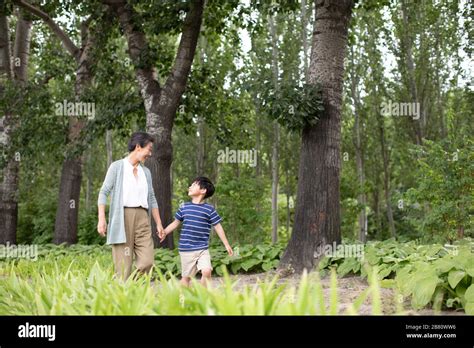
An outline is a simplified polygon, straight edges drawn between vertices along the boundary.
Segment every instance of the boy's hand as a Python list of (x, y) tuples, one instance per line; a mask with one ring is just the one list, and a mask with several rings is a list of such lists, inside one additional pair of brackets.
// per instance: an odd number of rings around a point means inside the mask
[(233, 256), (233, 250), (230, 245), (227, 245), (225, 246), (227, 251), (229, 255), (229, 256)]

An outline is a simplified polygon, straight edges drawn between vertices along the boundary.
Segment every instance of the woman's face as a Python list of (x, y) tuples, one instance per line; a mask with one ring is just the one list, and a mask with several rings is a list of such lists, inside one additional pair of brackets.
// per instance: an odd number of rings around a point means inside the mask
[(137, 151), (137, 158), (140, 162), (144, 162), (147, 159), (152, 156), (153, 143), (149, 142), (145, 147), (141, 148), (139, 144), (136, 149)]

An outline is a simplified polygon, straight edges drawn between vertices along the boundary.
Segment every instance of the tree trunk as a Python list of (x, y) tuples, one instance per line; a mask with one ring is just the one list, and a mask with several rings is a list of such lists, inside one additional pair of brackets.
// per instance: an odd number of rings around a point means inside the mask
[[(73, 244), (77, 243), (78, 222), (78, 216), (82, 176), (83, 154), (71, 156), (66, 152), (66, 157), (63, 162), (62, 167), (60, 183), (58, 205), (56, 213), (55, 229), (53, 243), (58, 244)], [(92, 82), (92, 74), (90, 68), (94, 63), (92, 60), (93, 38), (91, 33), (83, 34), (83, 42), (81, 51), (77, 59), (77, 65), (75, 85), (75, 101), (80, 103), (85, 91)], [(85, 127), (86, 121), (78, 116), (70, 116), (69, 121), (68, 142), (67, 147), (72, 149), (78, 146), (81, 131)], [(82, 31), (88, 31), (86, 27)]]
[[(408, 37), (405, 33), (402, 43), (404, 47), (405, 59), (406, 68), (408, 77), (409, 87), (410, 92), (413, 102), (418, 103), (420, 102), (420, 100), (415, 78), (415, 68), (413, 59), (412, 42), (412, 38)], [(423, 107), (423, 102), (420, 105), (420, 120), (414, 120), (411, 116), (409, 119), (412, 125), (412, 128), (414, 132), (415, 143), (418, 145), (421, 145), (424, 134), (422, 124), (424, 116)], [(403, 22), (406, 28), (408, 28), (408, 10), (405, 1), (401, 1), (401, 6), (402, 16)]]
[(356, 168), (359, 188), (358, 201), (359, 205), (362, 207), (358, 217), (358, 240), (365, 243), (367, 234), (367, 225), (366, 202), (366, 195), (364, 191), (365, 181), (363, 154), (361, 142), (360, 125), (361, 122), (360, 117), (361, 104), (360, 106), (360, 96), (358, 88), (359, 80), (359, 76), (356, 75), (355, 68), (354, 50), (351, 47), (351, 92), (354, 105), (354, 116), (355, 120), (353, 129), (354, 135), (354, 145), (356, 161)]
[[(273, 138), (274, 136), (272, 147), (272, 234), (272, 243), (276, 243), (278, 239), (278, 210), (279, 164), (278, 165), (279, 157), (279, 127), (278, 123), (275, 119), (273, 122)], [(278, 91), (279, 83), (278, 81), (279, 77), (279, 60), (277, 36), (273, 16), (271, 15), (268, 17), (269, 29), (271, 35), (272, 51), (272, 61), (273, 79), (274, 89)]]
[[(172, 221), (171, 191), (171, 168), (173, 151), (171, 138), (175, 115), (188, 78), (195, 52), (200, 31), (204, 4), (204, 0), (197, 0), (191, 3), (191, 8), (186, 17), (173, 68), (163, 87), (161, 87), (157, 79), (155, 70), (150, 61), (143, 61), (149, 49), (146, 37), (139, 25), (135, 25), (133, 8), (124, 1), (111, 0), (105, 2), (112, 8), (116, 15), (127, 39), (129, 55), (135, 67), (135, 72), (141, 94), (145, 107), (147, 132), (156, 137), (151, 158), (146, 161), (146, 165), (151, 170), (154, 191), (158, 202), (161, 219), (164, 227)], [(160, 246), (174, 248), (172, 232)], [(155, 246), (160, 245), (157, 236), (153, 233)], [(154, 220), (152, 220), (152, 230), (156, 229)]]
[(301, 272), (304, 268), (311, 271), (315, 263), (314, 254), (318, 247), (323, 247), (334, 242), (340, 243), (341, 239), (340, 224), (340, 178), (341, 115), (344, 66), (344, 58), (348, 40), (347, 36), (349, 21), (352, 13), (353, 1), (349, 0), (317, 0), (315, 7), (315, 17), (311, 58), (309, 73), (309, 80), (311, 84), (321, 83), (323, 93), (324, 113), (316, 125), (305, 127), (302, 133), (302, 140), (299, 167), (299, 176), (294, 227), (289, 243), (279, 266), (281, 270)]
[[(385, 198), (387, 213), (387, 217), (389, 225), (389, 229), (391, 237), (395, 237), (396, 232), (394, 223), (393, 214), (391, 203), (390, 175), (388, 154), (386, 148), (385, 139), (384, 120), (381, 115), (376, 112), (376, 117), (378, 121), (379, 135), (382, 157), (383, 161), (384, 179), (383, 181)], [(381, 105), (378, 102), (377, 105)]]
[(107, 168), (112, 164), (113, 160), (113, 134), (112, 130), (107, 130), (106, 133), (106, 142), (107, 162)]
[(85, 195), (85, 199), (86, 211), (90, 211), (92, 207), (92, 188), (93, 180), (92, 159), (92, 152), (90, 148), (89, 147), (86, 153), (86, 182)]
[[(9, 151), (11, 147), (11, 138), (14, 131), (17, 126), (11, 114), (8, 112), (2, 116), (3, 133), (0, 137), (0, 142), (9, 155), (5, 166), (2, 170), (0, 190), (0, 244), (16, 244), (16, 234), (18, 214), (19, 159)], [(32, 22), (23, 18), (20, 11), (19, 13), (16, 28), (14, 48), (12, 57), (11, 53), (10, 40), (8, 32), (8, 19), (4, 14), (0, 14), (0, 59), (2, 67), (1, 72), (6, 74), (8, 80), (13, 81), (18, 87), (22, 88), (26, 84), (28, 77), (28, 66), (30, 47), (30, 43)], [(15, 63), (12, 67), (12, 58), (15, 58)], [(19, 65), (16, 64), (16, 59), (19, 59)], [(0, 84), (0, 95), (2, 87)]]

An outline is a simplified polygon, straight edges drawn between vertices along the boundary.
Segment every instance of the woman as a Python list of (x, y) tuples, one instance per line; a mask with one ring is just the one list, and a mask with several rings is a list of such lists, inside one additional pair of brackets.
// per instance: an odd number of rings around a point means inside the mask
[[(102, 236), (107, 235), (107, 244), (112, 244), (112, 253), (116, 276), (125, 280), (130, 276), (132, 270), (133, 256), (135, 254), (136, 267), (139, 272), (146, 273), (150, 271), (154, 262), (154, 247), (150, 223), (152, 215), (157, 225), (157, 232), (160, 236), (163, 230), (159, 213), (158, 206), (153, 190), (151, 172), (142, 164), (147, 158), (151, 157), (154, 139), (150, 134), (143, 132), (135, 132), (132, 136), (128, 144), (129, 155), (122, 159), (114, 162), (109, 167), (103, 184), (99, 192), (98, 205), (98, 233)], [(105, 206), (110, 193), (111, 199), (108, 229), (105, 215)]]

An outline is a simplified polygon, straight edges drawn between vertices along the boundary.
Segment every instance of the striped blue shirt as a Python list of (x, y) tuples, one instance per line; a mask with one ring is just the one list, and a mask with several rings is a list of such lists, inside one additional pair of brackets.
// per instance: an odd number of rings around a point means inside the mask
[(180, 251), (191, 251), (208, 249), (211, 226), (217, 225), (222, 220), (213, 206), (207, 203), (197, 204), (190, 202), (188, 202), (181, 205), (175, 215), (176, 219), (183, 222), (178, 249)]

